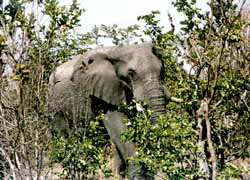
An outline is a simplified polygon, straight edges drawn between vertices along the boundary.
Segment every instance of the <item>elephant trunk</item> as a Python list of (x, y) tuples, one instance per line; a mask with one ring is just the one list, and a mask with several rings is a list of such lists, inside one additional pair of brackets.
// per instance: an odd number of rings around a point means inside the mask
[(149, 102), (149, 107), (153, 112), (152, 116), (151, 114), (151, 119), (152, 123), (155, 123), (157, 119), (160, 115), (162, 115), (166, 114), (166, 107), (167, 101), (166, 96), (164, 92), (163, 86), (161, 85), (159, 81), (150, 81), (145, 88), (146, 90), (147, 97)]

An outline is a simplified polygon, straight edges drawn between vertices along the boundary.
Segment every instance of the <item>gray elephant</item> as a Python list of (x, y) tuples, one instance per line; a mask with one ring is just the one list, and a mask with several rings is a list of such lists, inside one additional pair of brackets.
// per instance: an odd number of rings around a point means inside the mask
[(133, 142), (123, 143), (120, 139), (120, 134), (126, 129), (122, 122), (126, 116), (123, 112), (119, 112), (118, 107), (123, 102), (128, 103), (134, 98), (142, 101), (147, 100), (149, 108), (154, 112), (152, 116), (152, 122), (155, 122), (158, 116), (166, 113), (166, 104), (171, 99), (170, 94), (162, 85), (162, 79), (163, 65), (161, 60), (157, 58), (153, 51), (153, 45), (148, 43), (137, 45), (130, 45), (122, 47), (97, 48), (82, 55), (75, 57), (71, 60), (57, 67), (50, 78), (49, 98), (51, 109), (56, 115), (55, 121), (56, 127), (60, 129), (71, 128), (77, 128), (77, 126), (87, 127), (88, 120), (95, 116), (99, 109), (105, 113), (106, 119), (103, 123), (111, 139), (117, 148), (122, 159), (126, 164), (127, 169), (130, 179), (152, 179), (145, 175), (142, 169), (136, 167), (134, 163), (128, 158), (134, 156), (134, 146)]

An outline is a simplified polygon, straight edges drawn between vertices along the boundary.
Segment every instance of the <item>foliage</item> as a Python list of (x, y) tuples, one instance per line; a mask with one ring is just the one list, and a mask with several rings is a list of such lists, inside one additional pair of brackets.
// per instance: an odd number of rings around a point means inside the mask
[[(129, 129), (121, 135), (124, 141), (131, 140), (136, 143), (136, 155), (133, 160), (153, 174), (160, 170), (164, 177), (171, 179), (189, 179), (206, 178), (213, 179), (242, 178), (243, 170), (233, 160), (241, 158), (249, 158), (250, 146), (250, 96), (249, 33), (249, 19), (242, 17), (243, 8), (236, 6), (232, 0), (214, 0), (209, 4), (210, 12), (203, 13), (196, 6), (196, 0), (177, 0), (173, 3), (177, 10), (186, 17), (182, 24), (181, 31), (177, 33), (170, 14), (169, 18), (171, 29), (165, 33), (157, 18), (159, 10), (137, 18), (146, 22), (143, 33), (151, 38), (154, 45), (154, 53), (164, 61), (164, 83), (170, 90), (172, 95), (183, 98), (186, 102), (179, 104), (170, 103), (167, 107), (168, 111), (166, 116), (160, 118), (157, 124), (151, 124), (149, 120), (151, 112), (147, 108), (142, 112), (136, 112), (134, 103), (130, 106), (120, 108), (130, 117), (124, 122)], [(102, 116), (90, 122), (89, 133), (69, 131), (67, 137), (53, 137), (52, 142), (48, 123), (50, 119), (47, 102), (49, 73), (59, 64), (70, 59), (74, 55), (84, 52), (87, 45), (93, 43), (99, 47), (101, 39), (111, 40), (114, 45), (119, 46), (139, 41), (144, 41), (140, 32), (141, 28), (136, 24), (123, 29), (116, 25), (110, 26), (103, 25), (99, 27), (95, 26), (91, 32), (84, 34), (75, 33), (75, 27), (79, 26), (79, 19), (84, 10), (80, 8), (76, 0), (73, 0), (71, 7), (59, 6), (59, 0), (28, 1), (16, 0), (10, 0), (8, 4), (0, 9), (0, 70), (1, 76), (0, 83), (1, 87), (0, 106), (0, 161), (5, 162), (0, 165), (1, 176), (11, 179), (19, 179), (24, 178), (37, 179), (45, 177), (44, 173), (50, 169), (45, 166), (47, 154), (51, 152), (51, 163), (60, 163), (64, 171), (62, 178), (92, 178), (96, 171), (105, 161), (105, 154), (108, 153), (109, 142), (101, 122)], [(27, 12), (25, 7), (32, 3), (37, 7), (39, 14), (34, 10)], [(108, 178), (112, 174), (108, 168), (104, 170)], [(40, 23), (41, 13), (47, 23)]]
[(142, 36), (138, 33), (139, 27), (139, 25), (131, 25), (126, 28), (121, 28), (114, 24), (111, 26), (103, 25), (103, 23), (100, 27), (94, 26), (91, 33), (88, 33), (95, 39), (95, 43), (98, 47), (99, 46), (103, 45), (100, 42), (101, 40), (107, 43), (108, 41), (108, 43), (111, 41), (113, 45), (118, 46), (128, 45), (129, 44), (133, 42), (136, 42), (139, 37), (141, 37)]
[(75, 132), (69, 129), (66, 136), (58, 136), (60, 137), (55, 136), (52, 141), (52, 148), (53, 148), (51, 156), (51, 163), (59, 163), (63, 166), (64, 174), (62, 178), (71, 179), (91, 179), (96, 172), (105, 162), (105, 157), (108, 152), (110, 146), (108, 146), (109, 142), (109, 139), (102, 122), (105, 116), (101, 115), (91, 121), (86, 132)]
[(243, 171), (241, 167), (238, 167), (233, 164), (229, 163), (227, 163), (224, 168), (223, 171), (222, 171), (218, 174), (217, 179), (222, 180), (232, 178), (242, 179), (243, 178), (242, 173)]
[[(249, 38), (242, 27), (249, 28), (249, 21), (242, 18), (241, 13), (242, 8), (238, 8), (232, 1), (214, 1), (210, 4), (211, 12), (202, 14), (200, 10), (195, 6), (196, 0), (191, 1), (181, 0), (174, 3), (178, 11), (184, 14), (187, 18), (182, 22), (182, 28), (179, 34), (174, 33), (174, 25), (169, 32), (164, 33), (156, 19), (158, 12), (156, 11), (148, 15), (138, 17), (147, 23), (145, 33), (150, 35), (154, 44), (159, 48), (158, 53), (163, 58), (166, 65), (165, 71), (166, 83), (170, 90), (174, 95), (179, 96), (185, 99), (185, 103), (177, 106), (186, 110), (187, 116), (195, 125), (198, 136), (197, 145), (201, 153), (199, 167), (207, 167), (202, 169), (209, 177), (215, 179), (218, 172), (218, 178), (235, 176), (239, 177), (237, 168), (232, 168), (228, 162), (238, 158), (248, 158), (250, 145), (249, 136), (249, 121), (250, 117), (249, 100), (249, 58), (248, 54), (249, 42)], [(191, 65), (191, 69), (183, 71), (183, 66)], [(186, 119), (183, 113), (176, 112), (182, 119)], [(223, 9), (229, 9), (229, 11), (223, 11)], [(174, 119), (178, 122), (178, 118)]]
[[(75, 32), (75, 28), (79, 26), (80, 15), (85, 11), (80, 8), (76, 0), (73, 0), (69, 7), (59, 5), (59, 0), (32, 1), (28, 2), (20, 0), (10, 0), (8, 4), (0, 10), (1, 20), (0, 50), (1, 58), (1, 96), (0, 103), (1, 122), (1, 134), (0, 138), (1, 142), (1, 156), (7, 161), (7, 165), (3, 168), (4, 176), (8, 176), (15, 179), (29, 177), (38, 179), (45, 176), (46, 171), (50, 171), (48, 165), (48, 154), (51, 153), (51, 165), (53, 168), (53, 163), (60, 163), (66, 173), (65, 177), (87, 177), (87, 174), (95, 172), (97, 168), (103, 163), (103, 146), (108, 144), (107, 139), (104, 132), (100, 132), (99, 125), (99, 121), (91, 121), (90, 126), (92, 127), (85, 136), (82, 132), (71, 132), (69, 137), (52, 137), (50, 130), (51, 117), (49, 113), (48, 104), (48, 82), (49, 76), (55, 67), (59, 64), (70, 59), (74, 55), (79, 54), (84, 52), (86, 47), (101, 37), (112, 39), (115, 45), (128, 44), (133, 37), (138, 36), (134, 31), (139, 28), (135, 25), (124, 28), (101, 26), (102, 35), (93, 33), (79, 34)], [(31, 6), (35, 9), (26, 10), (27, 6)], [(106, 169), (106, 175), (108, 176), (110, 170)]]
[[(1, 79), (0, 83), (1, 87), (0, 112), (0, 141), (0, 153), (6, 163), (2, 170), (5, 177), (11, 179), (33, 178), (40, 179), (46, 176), (46, 171), (50, 171), (48, 166), (46, 166), (48, 159), (48, 152), (50, 145), (50, 136), (49, 121), (50, 119), (47, 102), (48, 82), (49, 75), (57, 64), (68, 59), (73, 55), (83, 51), (83, 49), (78, 45), (84, 43), (84, 35), (79, 35), (75, 34), (73, 29), (79, 25), (79, 18), (83, 11), (78, 5), (76, 0), (74, 0), (69, 8), (59, 5), (57, 0), (46, 0), (42, 3), (30, 2), (19, 0), (10, 0), (8, 4), (1, 8), (0, 14), (1, 54)], [(28, 11), (24, 8), (30, 5), (37, 8)], [(40, 23), (42, 17), (48, 20), (44, 23)]]
[[(199, 176), (197, 159), (199, 154), (196, 144), (197, 139), (195, 130), (193, 128), (194, 124), (184, 111), (183, 113), (181, 108), (172, 103), (168, 104), (168, 114), (160, 118), (156, 124), (152, 124), (150, 121), (150, 116), (152, 111), (146, 109), (140, 113), (136, 113), (134, 102), (129, 106), (121, 107), (121, 110), (126, 113), (129, 118), (125, 120), (125, 124), (127, 127), (127, 131), (123, 132), (121, 137), (124, 142), (130, 140), (136, 143), (136, 151), (134, 159), (137, 164), (148, 170), (153, 175), (157, 170), (163, 172), (165, 178), (174, 179), (192, 179)], [(176, 110), (187, 115), (185, 116), (176, 114)]]

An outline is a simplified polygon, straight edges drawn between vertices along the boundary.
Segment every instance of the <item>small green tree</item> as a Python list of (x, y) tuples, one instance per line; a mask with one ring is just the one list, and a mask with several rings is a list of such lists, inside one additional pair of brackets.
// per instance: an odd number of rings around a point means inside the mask
[[(245, 32), (245, 28), (249, 27), (249, 21), (241, 17), (242, 8), (238, 8), (232, 1), (212, 1), (209, 5), (212, 12), (202, 14), (200, 10), (195, 5), (197, 1), (191, 1), (182, 0), (175, 1), (174, 5), (178, 11), (186, 16), (185, 20), (181, 22), (182, 26), (180, 33), (176, 34), (173, 26), (169, 32), (164, 33), (162, 29), (158, 24), (159, 22), (156, 18), (158, 11), (153, 11), (151, 14), (138, 17), (146, 22), (145, 34), (149, 35), (156, 47), (156, 53), (164, 60), (166, 69), (165, 73), (166, 85), (174, 95), (184, 98), (185, 102), (179, 105), (174, 105), (175, 114), (173, 118), (167, 116), (166, 122), (173, 120), (172, 124), (181, 125), (180, 119), (187, 123), (190, 123), (197, 132), (191, 138), (197, 140), (194, 150), (186, 160), (194, 162), (194, 172), (200, 172), (191, 176), (177, 172), (177, 176), (173, 176), (178, 169), (178, 165), (173, 169), (166, 171), (168, 178), (191, 179), (199, 177), (210, 178), (215, 179), (233, 177), (238, 178), (242, 176), (241, 169), (229, 163), (235, 159), (249, 157), (249, 112), (249, 55), (248, 57), (249, 37)], [(154, 157), (151, 162), (150, 167), (158, 167), (158, 161)], [(183, 126), (180, 136), (185, 133), (189, 126)], [(175, 145), (176, 143), (174, 136), (170, 137), (170, 144)], [(149, 129), (144, 126), (137, 129), (141, 130), (139, 134)], [(149, 147), (152, 152), (157, 154), (162, 151)], [(173, 151), (169, 150), (171, 155), (175, 157), (175, 147), (171, 146)], [(140, 156), (144, 155), (143, 148), (139, 146)], [(167, 158), (162, 161), (176, 160), (179, 158)], [(188, 146), (184, 147), (178, 146), (185, 152), (186, 148), (193, 149)], [(191, 68), (185, 70), (185, 65), (191, 65)], [(189, 166), (184, 168), (185, 172), (189, 172)], [(176, 135), (175, 127), (171, 132)], [(140, 145), (140, 139), (134, 139)], [(182, 140), (176, 142), (181, 145)]]
[[(1, 169), (5, 178), (16, 179), (26, 178), (33, 179), (37, 179), (46, 178), (46, 174), (49, 170), (48, 163), (48, 150), (50, 146), (49, 116), (48, 112), (47, 99), (48, 79), (51, 72), (57, 64), (68, 59), (73, 55), (84, 51), (80, 45), (85, 43), (90, 38), (74, 33), (74, 28), (79, 25), (79, 18), (83, 11), (79, 6), (76, 0), (73, 1), (69, 8), (63, 6), (59, 6), (58, 0), (47, 0), (35, 2), (28, 2), (20, 0), (10, 0), (6, 6), (2, 6), (0, 11), (1, 67), (1, 79), (0, 116), (0, 145), (0, 151), (1, 157), (4, 161), (4, 167)], [(40, 24), (40, 17), (47, 19), (44, 24)], [(28, 10), (24, 7), (32, 5), (34, 9)]]

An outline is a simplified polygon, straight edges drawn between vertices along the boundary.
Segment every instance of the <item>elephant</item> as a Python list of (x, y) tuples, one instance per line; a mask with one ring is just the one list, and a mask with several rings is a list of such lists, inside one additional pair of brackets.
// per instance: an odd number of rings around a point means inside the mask
[[(121, 47), (103, 47), (88, 51), (82, 55), (75, 56), (69, 61), (59, 65), (51, 75), (49, 82), (49, 99), (50, 109), (54, 114), (54, 123), (57, 129), (71, 128), (80, 122), (80, 126), (85, 127), (89, 119), (96, 116), (98, 110), (102, 110), (107, 118), (103, 122), (104, 126), (108, 133), (112, 142), (114, 143), (123, 162), (125, 162), (128, 173), (129, 179), (154, 179), (151, 177), (147, 176), (143, 169), (137, 167), (133, 161), (128, 157), (133, 157), (135, 151), (134, 142), (121, 142), (120, 135), (126, 128), (122, 121), (127, 117), (123, 112), (120, 112), (118, 107), (122, 103), (128, 103), (135, 99), (139, 101), (148, 101), (148, 106), (153, 112), (151, 119), (152, 123), (156, 123), (157, 118), (161, 115), (166, 114), (166, 106), (169, 101), (174, 99), (168, 90), (162, 84), (164, 66), (162, 60), (155, 55), (155, 47), (150, 43), (144, 43), (142, 44), (134, 44)], [(55, 119), (56, 115), (60, 118)]]

